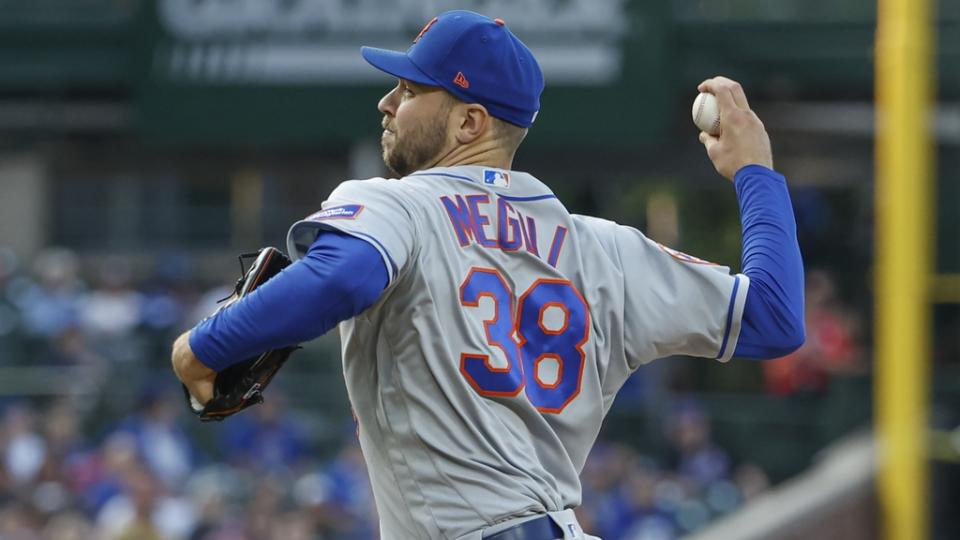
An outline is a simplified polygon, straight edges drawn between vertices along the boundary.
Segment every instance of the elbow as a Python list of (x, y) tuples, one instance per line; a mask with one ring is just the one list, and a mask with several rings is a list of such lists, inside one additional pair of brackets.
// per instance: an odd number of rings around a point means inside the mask
[(805, 344), (806, 336), (806, 331), (804, 319), (800, 319), (796, 326), (795, 341), (795, 345), (794, 350), (797, 350)]
[(779, 324), (774, 327), (767, 327), (759, 334), (754, 334), (754, 337), (738, 344), (736, 355), (745, 358), (764, 361), (778, 359), (790, 355), (802, 347), (805, 341), (805, 331), (803, 320), (790, 318), (786, 320), (781, 319)]
[(747, 296), (743, 317), (749, 331), (744, 349), (749, 352), (749, 358), (761, 360), (772, 360), (792, 354), (803, 346), (806, 336), (803, 294), (778, 294), (761, 279), (757, 279), (751, 286)]
[(805, 342), (805, 327), (803, 319), (789, 321), (783, 328), (781, 333), (770, 340), (768, 351), (764, 356), (763, 360), (775, 360), (789, 355), (795, 352), (801, 348)]
[(782, 327), (783, 331), (782, 341), (784, 345), (785, 353), (781, 356), (785, 356), (798, 350), (804, 345), (806, 337), (804, 299), (801, 297), (798, 302), (793, 303), (793, 309), (784, 314), (785, 322)]
[(784, 344), (782, 357), (788, 355), (800, 349), (805, 344), (805, 326), (802, 320), (797, 323), (798, 324), (792, 326), (790, 331), (785, 334), (783, 341)]

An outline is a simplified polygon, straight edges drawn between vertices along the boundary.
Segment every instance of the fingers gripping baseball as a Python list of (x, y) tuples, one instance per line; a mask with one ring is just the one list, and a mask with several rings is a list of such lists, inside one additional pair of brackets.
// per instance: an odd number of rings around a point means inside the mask
[(749, 164), (757, 164), (772, 168), (773, 164), (770, 141), (763, 124), (754, 112), (750, 109), (747, 98), (740, 84), (725, 77), (715, 77), (702, 82), (698, 87), (699, 92), (709, 92), (716, 97), (720, 112), (721, 131), (717, 137), (701, 131), (699, 138), (716, 169), (721, 175), (731, 180), (739, 169)]

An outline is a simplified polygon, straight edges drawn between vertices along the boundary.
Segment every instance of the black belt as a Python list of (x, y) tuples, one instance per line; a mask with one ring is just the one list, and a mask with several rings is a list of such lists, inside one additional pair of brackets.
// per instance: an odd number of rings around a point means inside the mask
[(551, 540), (562, 539), (564, 536), (564, 531), (547, 515), (527, 521), (517, 525), (490, 535), (483, 535), (483, 540)]

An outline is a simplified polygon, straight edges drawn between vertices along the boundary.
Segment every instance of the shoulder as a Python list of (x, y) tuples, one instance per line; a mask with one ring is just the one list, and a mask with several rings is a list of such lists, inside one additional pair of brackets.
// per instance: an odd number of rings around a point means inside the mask
[(600, 241), (615, 241), (616, 237), (623, 232), (623, 229), (630, 229), (632, 228), (623, 226), (611, 220), (590, 216), (575, 214), (571, 214), (570, 216), (577, 233), (588, 236)]
[(390, 211), (414, 214), (418, 206), (417, 200), (412, 189), (406, 185), (404, 180), (381, 178), (377, 177), (363, 180), (350, 180), (342, 182), (332, 191), (323, 206), (323, 213), (335, 208), (343, 207), (343, 212), (358, 213), (367, 208), (375, 208), (379, 211)]
[(598, 246), (614, 258), (635, 257), (640, 256), (652, 250), (657, 251), (661, 249), (659, 244), (651, 240), (640, 230), (631, 226), (620, 224), (614, 221), (590, 216), (571, 214), (572, 220), (578, 234), (592, 244)]
[(342, 182), (331, 192), (330, 198), (353, 196), (374, 196), (394, 192), (400, 189), (401, 180), (376, 177), (367, 179), (353, 179)]
[(578, 214), (570, 214), (571, 219), (577, 228), (592, 229), (604, 231), (614, 229), (619, 226), (616, 222), (607, 219)]
[(347, 180), (338, 185), (330, 194), (330, 199), (369, 199), (386, 202), (392, 202), (407, 206), (416, 204), (416, 187), (413, 182), (405, 178), (400, 179), (375, 177), (361, 180)]

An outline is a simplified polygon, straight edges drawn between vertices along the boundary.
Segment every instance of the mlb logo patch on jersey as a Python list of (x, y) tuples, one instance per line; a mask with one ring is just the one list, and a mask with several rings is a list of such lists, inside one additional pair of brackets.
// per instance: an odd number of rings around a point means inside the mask
[(492, 169), (483, 169), (483, 184), (505, 188), (509, 188), (510, 179), (509, 178), (509, 173), (504, 171)]
[(363, 205), (355, 204), (332, 206), (317, 212), (307, 217), (306, 220), (313, 221), (337, 219), (355, 219), (363, 209)]

